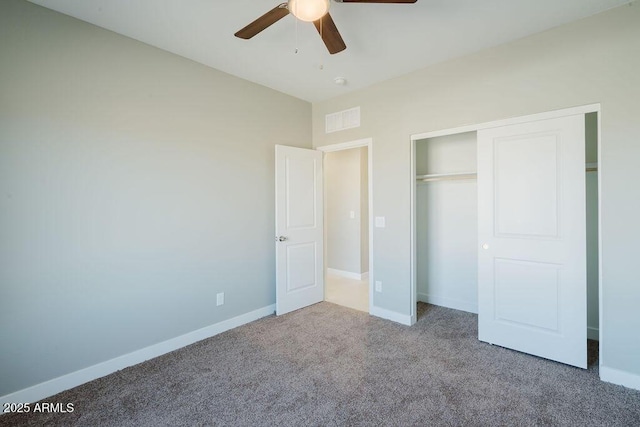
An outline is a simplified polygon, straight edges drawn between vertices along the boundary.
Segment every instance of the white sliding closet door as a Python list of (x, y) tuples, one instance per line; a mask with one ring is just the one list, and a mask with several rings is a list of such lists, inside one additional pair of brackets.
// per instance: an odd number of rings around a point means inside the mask
[(479, 261), (479, 340), (580, 367), (586, 368), (586, 222), (585, 215), (585, 135), (584, 114), (478, 131)]

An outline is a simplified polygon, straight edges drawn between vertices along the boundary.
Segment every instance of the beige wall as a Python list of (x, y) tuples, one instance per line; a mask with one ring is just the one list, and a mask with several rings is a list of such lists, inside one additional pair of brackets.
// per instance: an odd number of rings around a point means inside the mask
[[(366, 272), (363, 268), (368, 256), (368, 228), (366, 195), (362, 189), (367, 187), (366, 172), (366, 148), (354, 148), (346, 150), (326, 153), (324, 159), (326, 206), (327, 267), (345, 272), (360, 274)], [(350, 218), (350, 212), (354, 212), (354, 218)]]
[[(319, 146), (373, 137), (374, 216), (386, 216), (386, 229), (375, 229), (374, 277), (384, 282), (383, 292), (374, 294), (374, 306), (406, 315), (410, 314), (410, 135), (585, 104), (602, 103), (601, 158), (602, 284), (603, 366), (640, 376), (640, 342), (637, 338), (640, 327), (640, 271), (637, 267), (637, 243), (640, 239), (640, 193), (634, 183), (640, 180), (640, 170), (637, 165), (640, 154), (640, 6), (635, 3), (593, 17), (508, 44), (418, 71), (350, 94), (313, 105), (313, 144)], [(324, 114), (350, 108), (361, 105), (362, 127), (324, 135)]]
[[(0, 396), (55, 378), (275, 303), (274, 200), (274, 144), (307, 147), (311, 145), (311, 104), (234, 77), (21, 0), (1, 0), (0, 5), (0, 342)], [(225, 305), (216, 308), (217, 292), (225, 292)]]
[(366, 274), (369, 270), (369, 201), (368, 194), (369, 190), (368, 169), (368, 150), (365, 146), (359, 149), (360, 153), (360, 223), (361, 245), (361, 264), (360, 271)]

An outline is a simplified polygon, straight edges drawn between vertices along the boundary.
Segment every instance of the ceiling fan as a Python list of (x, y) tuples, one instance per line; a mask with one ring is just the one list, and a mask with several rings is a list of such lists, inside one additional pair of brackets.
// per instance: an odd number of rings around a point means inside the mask
[[(346, 46), (335, 24), (328, 11), (330, 7), (331, 0), (290, 0), (280, 4), (243, 28), (234, 34), (235, 36), (244, 39), (249, 39), (253, 37), (286, 16), (290, 13), (294, 15), (299, 20), (307, 22), (313, 22), (328, 50), (330, 54), (335, 54), (344, 50)], [(407, 4), (414, 3), (418, 0), (333, 0), (339, 3), (376, 3)]]

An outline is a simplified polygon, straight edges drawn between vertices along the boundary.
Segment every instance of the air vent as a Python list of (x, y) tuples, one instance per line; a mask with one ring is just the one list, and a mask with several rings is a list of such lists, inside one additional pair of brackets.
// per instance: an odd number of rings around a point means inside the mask
[(356, 107), (350, 109), (326, 115), (326, 120), (325, 129), (326, 133), (330, 133), (347, 129), (359, 127), (360, 125), (360, 107)]

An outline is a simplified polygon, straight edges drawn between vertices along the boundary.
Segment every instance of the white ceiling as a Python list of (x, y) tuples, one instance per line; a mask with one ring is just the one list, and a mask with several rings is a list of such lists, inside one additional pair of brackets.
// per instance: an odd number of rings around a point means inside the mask
[[(35, 3), (229, 73), (311, 102), (323, 100), (443, 61), (549, 29), (629, 2), (629, 0), (419, 0), (414, 4), (353, 4), (332, 2), (330, 12), (347, 46), (346, 50), (335, 55), (329, 55), (312, 23), (297, 22), (291, 14), (248, 41), (233, 37), (235, 32), (285, 0), (29, 0)], [(345, 77), (347, 84), (340, 87), (333, 82), (336, 77)]]

